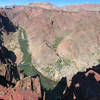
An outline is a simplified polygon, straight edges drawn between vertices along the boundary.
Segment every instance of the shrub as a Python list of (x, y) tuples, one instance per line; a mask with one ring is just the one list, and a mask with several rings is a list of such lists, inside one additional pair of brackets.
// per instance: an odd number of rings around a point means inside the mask
[(100, 59), (97, 59), (99, 64), (100, 64)]
[(57, 47), (59, 44), (63, 39), (63, 37), (59, 37), (53, 42), (55, 43), (53, 43), (51, 48), (55, 51), (56, 51)]
[(56, 62), (56, 65), (59, 70), (64, 66), (63, 61), (60, 57)]
[(69, 58), (67, 58), (63, 60), (65, 65), (70, 66), (71, 66), (72, 60)]

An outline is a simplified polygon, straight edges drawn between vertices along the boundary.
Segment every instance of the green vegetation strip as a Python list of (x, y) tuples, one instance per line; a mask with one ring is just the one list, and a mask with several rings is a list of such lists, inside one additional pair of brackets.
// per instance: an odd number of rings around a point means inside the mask
[(63, 37), (58, 37), (54, 42), (51, 47), (56, 53), (57, 46), (59, 45), (59, 44), (63, 39)]
[(42, 87), (47, 90), (50, 90), (54, 88), (57, 84), (57, 82), (55, 82), (45, 77), (39, 72), (38, 72), (32, 64), (31, 61), (31, 54), (29, 53), (28, 42), (26, 32), (23, 28), (20, 28), (19, 31), (19, 38), (18, 36), (20, 47), (21, 45), (21, 49), (23, 53), (23, 59), (19, 66), (20, 66), (21, 70), (23, 70), (25, 75), (28, 76), (34, 76), (39, 75), (41, 80)]

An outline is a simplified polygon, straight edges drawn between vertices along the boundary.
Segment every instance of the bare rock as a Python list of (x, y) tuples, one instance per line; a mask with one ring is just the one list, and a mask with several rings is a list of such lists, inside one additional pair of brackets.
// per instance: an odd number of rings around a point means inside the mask
[(36, 78), (28, 77), (25, 78), (17, 82), (15, 87), (18, 87), (25, 90), (29, 90), (36, 93), (40, 99), (42, 96), (41, 91), (40, 78), (37, 76)]
[[(28, 90), (23, 90), (19, 88), (11, 88), (13, 89), (9, 88), (8, 89), (1, 86), (0, 87), (0, 99), (3, 100), (38, 100), (38, 97), (36, 93), (32, 92), (31, 92)], [(12, 92), (12, 90), (13, 90), (13, 91)]]
[(77, 47), (71, 39), (67, 40), (64, 40), (59, 44), (57, 48), (57, 52), (60, 56), (65, 57), (76, 57), (78, 55), (78, 51)]

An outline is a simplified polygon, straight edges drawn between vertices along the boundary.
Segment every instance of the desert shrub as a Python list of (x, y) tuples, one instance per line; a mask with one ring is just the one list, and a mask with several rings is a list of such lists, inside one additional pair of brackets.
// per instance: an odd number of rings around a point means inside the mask
[(56, 62), (57, 67), (62, 68), (63, 66), (63, 61), (60, 57)]
[(54, 42), (51, 47), (55, 52), (57, 48), (57, 47), (59, 44), (63, 39), (63, 37), (58, 37)]
[(100, 59), (97, 60), (100, 65)]
[(70, 66), (71, 66), (72, 60), (69, 58), (67, 58), (63, 60), (65, 65)]
[(71, 65), (73, 62), (71, 58), (65, 58), (67, 59), (60, 58), (56, 61), (56, 65), (59, 70), (60, 71), (63, 67), (64, 66), (71, 66)]

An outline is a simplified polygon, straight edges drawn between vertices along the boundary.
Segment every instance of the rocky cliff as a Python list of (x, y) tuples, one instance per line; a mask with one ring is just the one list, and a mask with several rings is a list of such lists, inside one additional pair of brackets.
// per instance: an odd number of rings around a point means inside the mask
[[(0, 99), (7, 100), (22, 100), (26, 99), (33, 100), (31, 99), (37, 100), (43, 96), (43, 99), (49, 100), (56, 100), (61, 99), (59, 100), (65, 99), (72, 100), (77, 99), (82, 100), (91, 100), (91, 97), (99, 99), (99, 94), (94, 94), (99, 91), (97, 87), (99, 87), (99, 79), (100, 81), (99, 69), (95, 71), (96, 70), (85, 71), (87, 69), (100, 63), (100, 46), (99, 48), (100, 42), (100, 31), (99, 27), (100, 23), (100, 10), (94, 10), (93, 11), (94, 7), (99, 7), (99, 5), (93, 5), (79, 7), (80, 10), (76, 12), (72, 11), (66, 11), (62, 9), (53, 8), (52, 9), (53, 5), (43, 3), (45, 4), (37, 3), (39, 4), (31, 4), (27, 6), (21, 6), (11, 7), (10, 9), (6, 8), (2, 8), (0, 11), (0, 80), (1, 78), (0, 85), (1, 92)], [(38, 77), (33, 78), (32, 76), (38, 72), (47, 78), (46, 82), (42, 76), (41, 81), (44, 80), (45, 85), (46, 83), (48, 88), (49, 82), (53, 80), (52, 82), (62, 80), (55, 86), (54, 86), (52, 90), (47, 90), (43, 88), (42, 92), (41, 89), (40, 78)], [(87, 6), (87, 9), (92, 8), (91, 10), (82, 9)], [(45, 9), (47, 6), (52, 8), (49, 9)], [(83, 90), (85, 85), (85, 88), (90, 87), (86, 90)], [(93, 93), (91, 92), (92, 86), (94, 90)], [(48, 78), (52, 80), (48, 81)], [(42, 95), (44, 90), (44, 96)], [(67, 85), (68, 82), (68, 87)]]
[[(46, 9), (42, 7), (26, 6), (18, 6), (20, 7), (13, 8), (9, 10), (6, 9), (7, 16), (17, 25), (21, 27), (23, 27), (26, 32), (27, 37), (28, 41), (29, 51), (31, 55), (33, 66), (34, 64), (35, 68), (45, 76), (52, 79), (53, 80), (58, 80), (62, 78), (63, 76), (67, 76), (69, 80), (73, 75), (79, 71), (84, 71), (85, 69), (97, 64), (98, 64), (100, 48), (99, 47), (99, 35), (100, 31), (99, 27), (100, 23), (100, 15), (99, 11), (89, 11), (82, 9), (81, 10), (81, 11), (76, 12), (70, 11), (72, 12), (67, 11), (52, 9)], [(87, 9), (91, 8), (91, 6), (93, 10), (95, 6), (99, 8), (99, 5), (92, 5), (87, 7)], [(86, 6), (81, 6), (84, 7)]]
[[(24, 75), (21, 72), (20, 67), (19, 69), (18, 64), (17, 60), (16, 60), (18, 55), (17, 55), (21, 51), (20, 47), (18, 48), (18, 44), (15, 44), (18, 42), (14, 42), (17, 41), (17, 36), (16, 34), (14, 39), (13, 35), (17, 33), (15, 33), (17, 29), (16, 25), (13, 24), (9, 19), (4, 11), (0, 11), (0, 100), (34, 100), (32, 99), (37, 100), (42, 98), (41, 88), (40, 81), (39, 77), (34, 78), (30, 77), (28, 77), (24, 79)], [(10, 48), (11, 47), (7, 46), (9, 44), (10, 46), (11, 41), (13, 41), (12, 43), (14, 44), (13, 47), (16, 45), (15, 49), (10, 49)], [(18, 49), (20, 50), (19, 52), (17, 50), (16, 54), (14, 50)], [(10, 39), (12, 38), (13, 40)], [(8, 48), (6, 47), (10, 47)], [(15, 41), (14, 40), (15, 38)], [(6, 42), (7, 41), (9, 42)]]

